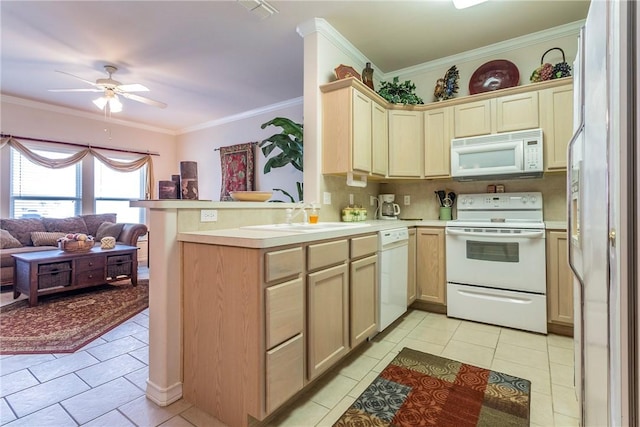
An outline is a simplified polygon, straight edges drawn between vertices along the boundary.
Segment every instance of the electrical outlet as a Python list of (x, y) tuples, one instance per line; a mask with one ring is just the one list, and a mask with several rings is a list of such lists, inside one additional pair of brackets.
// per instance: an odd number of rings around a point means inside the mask
[(354, 203), (354, 196), (353, 194), (349, 194), (349, 205), (353, 205)]
[(323, 192), (323, 204), (327, 205), (331, 205), (331, 193), (329, 192)]
[(203, 222), (216, 222), (217, 220), (217, 210), (206, 210), (202, 209), (200, 213), (201, 213), (201, 216), (200, 221)]
[(404, 204), (405, 206), (410, 205), (410, 195), (405, 195), (404, 198)]
[(375, 206), (376, 202), (376, 200), (375, 196), (370, 196), (370, 206)]

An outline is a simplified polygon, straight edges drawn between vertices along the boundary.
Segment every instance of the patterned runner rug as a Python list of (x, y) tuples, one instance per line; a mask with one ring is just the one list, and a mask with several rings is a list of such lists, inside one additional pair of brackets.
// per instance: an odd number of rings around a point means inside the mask
[(529, 426), (530, 406), (530, 381), (516, 377), (410, 349), (405, 347), (333, 426), (402, 426), (411, 427), (422, 426), (455, 427), (478, 426), (496, 427), (507, 426)]
[(148, 307), (148, 279), (138, 279), (138, 286), (132, 286), (129, 280), (101, 286), (39, 297), (37, 306), (29, 307), (26, 299), (0, 308), (0, 354), (63, 353), (70, 353), (75, 351), (142, 311)]

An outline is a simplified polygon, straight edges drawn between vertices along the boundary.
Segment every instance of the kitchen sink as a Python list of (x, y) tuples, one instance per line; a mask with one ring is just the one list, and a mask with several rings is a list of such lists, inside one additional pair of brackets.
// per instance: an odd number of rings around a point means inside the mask
[(248, 229), (268, 231), (294, 232), (303, 233), (308, 233), (356, 228), (371, 226), (370, 224), (364, 223), (331, 222), (320, 222), (315, 224), (307, 223), (294, 223), (290, 224), (282, 223), (277, 224), (257, 225), (239, 227), (242, 229)]

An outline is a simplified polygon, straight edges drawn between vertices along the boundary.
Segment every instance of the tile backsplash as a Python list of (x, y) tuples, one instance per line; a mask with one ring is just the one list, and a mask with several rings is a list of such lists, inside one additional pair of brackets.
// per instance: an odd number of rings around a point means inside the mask
[[(427, 220), (438, 219), (439, 211), (439, 205), (435, 194), (435, 190), (443, 190), (452, 191), (458, 194), (481, 193), (486, 192), (487, 186), (491, 184), (503, 184), (506, 192), (516, 192), (537, 191), (543, 194), (543, 216), (546, 221), (566, 221), (566, 172), (546, 173), (542, 178), (532, 179), (501, 180), (461, 182), (450, 179), (389, 181), (385, 182), (369, 181), (366, 188), (347, 187), (345, 177), (324, 176), (324, 185), (323, 190), (332, 193), (332, 205), (321, 207), (321, 220), (328, 221), (340, 221), (340, 210), (349, 204), (349, 194), (353, 194), (355, 203), (368, 209), (368, 219), (374, 219), (375, 207), (369, 206), (369, 196), (376, 196), (380, 193), (392, 193), (396, 195), (396, 202), (400, 207), (401, 211), (400, 218), (419, 218)], [(410, 205), (404, 205), (404, 195), (410, 195)], [(453, 219), (457, 218), (456, 206), (453, 207)]]

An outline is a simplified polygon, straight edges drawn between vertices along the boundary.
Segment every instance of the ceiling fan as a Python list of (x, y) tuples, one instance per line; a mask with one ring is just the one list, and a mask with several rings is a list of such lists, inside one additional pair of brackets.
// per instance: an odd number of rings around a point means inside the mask
[(115, 113), (122, 111), (122, 105), (118, 97), (120, 95), (125, 98), (161, 108), (166, 108), (167, 104), (139, 95), (130, 92), (145, 92), (150, 90), (141, 84), (123, 84), (118, 81), (113, 79), (112, 76), (118, 69), (114, 66), (105, 64), (104, 69), (108, 74), (108, 78), (101, 78), (93, 82), (63, 71), (56, 70), (56, 71), (73, 77), (93, 86), (93, 88), (77, 89), (51, 89), (48, 91), (57, 92), (102, 92), (104, 95), (92, 101), (101, 110), (108, 108), (110, 112)]

